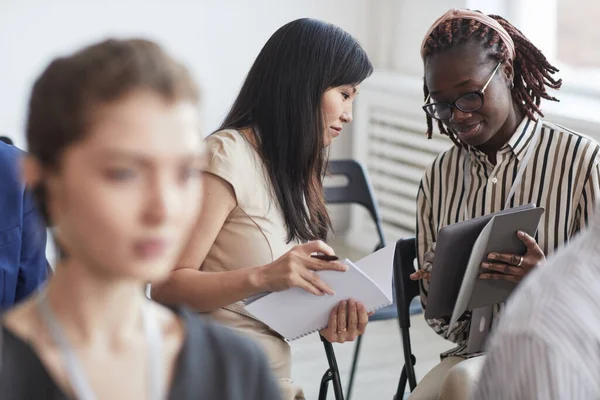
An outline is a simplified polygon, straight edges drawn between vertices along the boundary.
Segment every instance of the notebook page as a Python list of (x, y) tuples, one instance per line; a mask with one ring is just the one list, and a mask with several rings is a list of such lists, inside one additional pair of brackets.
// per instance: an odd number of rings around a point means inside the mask
[(393, 290), (392, 286), (393, 276), (393, 266), (396, 243), (393, 243), (363, 258), (355, 263), (356, 266), (374, 281), (377, 285), (386, 295), (390, 300), (393, 299)]
[(328, 271), (321, 271), (317, 272), (320, 278), (335, 291), (335, 295), (316, 296), (298, 288), (293, 288), (280, 292), (272, 293), (256, 300), (246, 306), (246, 310), (290, 341), (319, 330), (327, 326), (330, 312), (340, 301), (352, 298), (363, 303), (368, 311), (374, 310), (391, 304), (391, 300), (375, 283), (348, 260), (343, 261), (349, 267), (346, 272)]

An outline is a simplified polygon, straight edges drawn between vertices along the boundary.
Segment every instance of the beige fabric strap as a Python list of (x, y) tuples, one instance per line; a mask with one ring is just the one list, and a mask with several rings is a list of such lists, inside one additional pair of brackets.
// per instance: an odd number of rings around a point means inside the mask
[(236, 313), (246, 316), (255, 320), (260, 321), (254, 316), (245, 309), (244, 304), (244, 303), (240, 301), (224, 307), (223, 308)]
[(441, 24), (446, 21), (456, 19), (468, 19), (475, 20), (490, 27), (498, 33), (501, 39), (505, 44), (509, 52), (511, 58), (514, 60), (516, 55), (515, 46), (513, 40), (506, 30), (502, 27), (498, 21), (480, 12), (467, 9), (450, 9), (433, 23), (425, 35), (421, 47), (421, 56), (424, 61), (424, 48), (427, 40), (435, 29)]

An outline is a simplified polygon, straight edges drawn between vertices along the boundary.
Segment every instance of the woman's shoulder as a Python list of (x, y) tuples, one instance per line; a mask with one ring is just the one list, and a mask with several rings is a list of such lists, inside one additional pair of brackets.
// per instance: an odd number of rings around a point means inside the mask
[[(238, 130), (226, 129), (214, 133), (205, 139), (206, 151), (206, 162), (203, 171), (219, 177), (232, 186), (239, 207), (248, 211), (248, 207), (268, 204), (269, 193), (257, 193), (257, 188), (268, 188), (268, 178), (261, 157), (251, 141), (251, 137), (244, 132)], [(261, 194), (263, 201), (257, 201), (257, 194)]]
[(186, 308), (182, 307), (175, 310), (184, 321), (186, 329), (186, 334), (191, 345), (196, 346), (206, 346), (219, 357), (226, 357), (230, 354), (244, 355), (251, 358), (257, 356), (260, 352), (255, 343), (235, 332), (230, 328), (218, 324), (210, 320), (206, 317), (198, 314)]
[[(13, 329), (6, 326), (4, 321), (0, 324), (1, 354), (0, 358), (2, 366), (0, 377), (0, 382), (4, 382), (7, 379), (13, 379), (18, 376), (22, 376), (24, 372), (31, 372), (35, 370), (34, 365), (41, 365), (32, 345), (28, 339), (23, 337), (20, 333), (15, 333)], [(25, 366), (28, 368), (20, 368)]]
[(25, 342), (30, 342), (39, 337), (39, 331), (40, 327), (35, 308), (37, 296), (33, 296), (2, 314), (1, 322), (3, 330), (9, 330), (13, 336), (20, 339)]
[(600, 144), (598, 141), (587, 135), (576, 131), (569, 128), (544, 119), (542, 122), (542, 127), (546, 129), (550, 130), (556, 135), (560, 137), (566, 138), (570, 138), (575, 140), (584, 145), (588, 145), (595, 149), (600, 148)]
[(575, 161), (580, 160), (589, 167), (600, 164), (600, 142), (591, 137), (550, 121), (543, 120), (542, 127), (551, 132), (551, 137), (548, 141), (548, 146), (554, 146), (554, 143), (561, 147), (570, 158)]
[(212, 173), (225, 179), (226, 181), (235, 180), (236, 176), (247, 175), (250, 170), (257, 170), (257, 166), (260, 161), (260, 157), (248, 138), (242, 132), (232, 129), (225, 129), (214, 133), (205, 138), (204, 141), (206, 148), (207, 160), (204, 171)]
[(227, 327), (216, 323), (205, 317), (181, 307), (178, 312), (184, 322), (186, 329), (186, 340), (187, 354), (203, 354), (202, 361), (198, 358), (194, 362), (208, 362), (212, 359), (213, 365), (221, 365), (230, 373), (247, 375), (257, 368), (268, 368), (262, 351), (255, 342)]
[(223, 129), (211, 134), (204, 139), (204, 142), (207, 148), (209, 154), (221, 153), (228, 154), (234, 154), (242, 152), (250, 154), (254, 152), (254, 150), (249, 140), (241, 131), (234, 129)]
[(239, 130), (235, 129), (223, 129), (215, 132), (207, 136), (204, 140), (207, 144), (213, 141), (224, 141), (232, 143), (237, 143), (245, 139), (243, 135)]
[(23, 309), (9, 311), (9, 315), (4, 315), (0, 324), (0, 374), (0, 390), (3, 399), (41, 398), (45, 396), (54, 395), (58, 396), (59, 391), (43, 365), (35, 350), (30, 337), (30, 328), (34, 325), (26, 317), (22, 318)]
[(213, 398), (279, 399), (279, 391), (275, 380), (271, 373), (265, 356), (256, 343), (224, 326), (218, 325), (204, 317), (184, 308), (178, 308), (176, 311), (183, 320), (186, 327), (186, 336), (179, 373), (179, 377), (183, 387), (177, 390), (194, 391), (196, 386), (205, 392), (210, 392)]

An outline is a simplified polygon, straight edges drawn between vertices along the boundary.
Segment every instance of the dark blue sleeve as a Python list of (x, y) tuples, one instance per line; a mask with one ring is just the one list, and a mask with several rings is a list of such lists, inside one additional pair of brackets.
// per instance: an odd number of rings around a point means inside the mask
[(46, 244), (46, 230), (35, 204), (33, 196), (30, 191), (25, 191), (23, 209), (21, 251), (15, 302), (18, 302), (27, 297), (39, 287), (48, 277), (49, 267), (45, 254)]

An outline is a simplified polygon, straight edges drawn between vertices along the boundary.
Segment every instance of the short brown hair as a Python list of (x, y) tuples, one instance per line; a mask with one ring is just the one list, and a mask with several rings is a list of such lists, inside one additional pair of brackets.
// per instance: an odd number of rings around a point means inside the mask
[[(26, 133), (29, 152), (46, 168), (58, 168), (61, 156), (65, 149), (86, 136), (93, 108), (112, 102), (135, 90), (149, 89), (169, 101), (187, 100), (197, 103), (199, 99), (198, 89), (188, 70), (164, 51), (161, 47), (151, 41), (140, 39), (121, 40), (117, 39), (109, 39), (82, 49), (69, 56), (58, 58), (51, 62), (34, 84), (29, 104)], [(35, 191), (43, 215), (49, 223), (45, 207), (45, 195), (42, 181)]]

